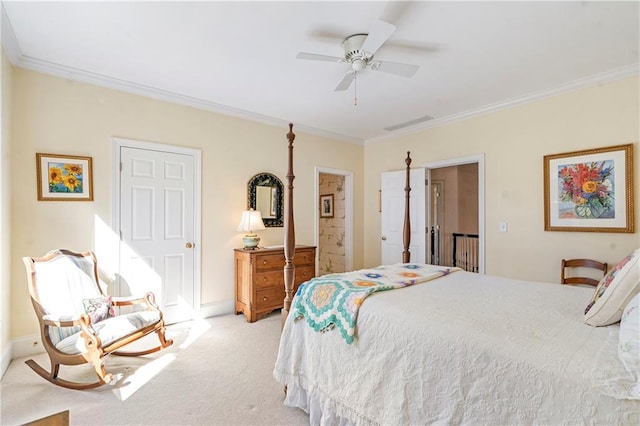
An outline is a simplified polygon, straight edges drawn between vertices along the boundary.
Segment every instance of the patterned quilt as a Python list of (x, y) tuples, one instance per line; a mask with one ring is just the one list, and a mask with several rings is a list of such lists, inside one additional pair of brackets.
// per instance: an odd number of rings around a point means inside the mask
[(304, 317), (309, 325), (315, 330), (323, 332), (337, 327), (345, 341), (350, 345), (355, 339), (356, 323), (359, 309), (366, 297), (375, 292), (401, 288), (428, 281), (461, 269), (454, 267), (446, 267), (423, 264), (403, 263), (337, 274), (332, 274), (314, 278), (299, 287), (292, 312), (293, 318), (298, 319)]

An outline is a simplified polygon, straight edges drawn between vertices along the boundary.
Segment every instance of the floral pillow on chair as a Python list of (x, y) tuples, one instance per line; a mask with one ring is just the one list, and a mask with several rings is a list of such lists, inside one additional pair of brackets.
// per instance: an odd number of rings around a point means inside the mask
[(107, 296), (101, 297), (87, 299), (83, 299), (83, 303), (85, 312), (91, 319), (91, 323), (94, 324), (104, 320), (110, 317), (115, 316), (115, 312), (111, 303), (112, 299), (111, 296)]

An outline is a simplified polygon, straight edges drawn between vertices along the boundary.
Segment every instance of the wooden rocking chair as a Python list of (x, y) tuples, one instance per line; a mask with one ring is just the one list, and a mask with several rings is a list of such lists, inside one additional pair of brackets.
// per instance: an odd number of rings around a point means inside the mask
[[(65, 249), (57, 249), (40, 258), (24, 257), (32, 303), (39, 321), (42, 342), (51, 362), (50, 371), (45, 370), (32, 359), (26, 360), (26, 364), (42, 377), (56, 385), (72, 389), (91, 389), (110, 382), (114, 376), (106, 372), (104, 360), (106, 355), (137, 356), (149, 354), (170, 346), (174, 341), (165, 339), (165, 326), (162, 313), (155, 303), (153, 293), (148, 293), (142, 298), (114, 298), (105, 295), (99, 283), (97, 261), (93, 252), (76, 253)], [(86, 363), (92, 365), (98, 377), (97, 382), (83, 383), (68, 381), (58, 377), (60, 365), (76, 365)], [(133, 342), (155, 331), (160, 339), (160, 345), (143, 351), (129, 352), (118, 351), (122, 347)], [(116, 315), (114, 307), (132, 306), (133, 312)]]

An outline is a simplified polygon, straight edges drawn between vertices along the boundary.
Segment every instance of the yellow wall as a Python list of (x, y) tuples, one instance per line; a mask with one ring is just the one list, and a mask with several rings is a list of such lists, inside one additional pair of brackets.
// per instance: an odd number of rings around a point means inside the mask
[[(640, 208), (635, 209), (636, 232), (632, 234), (569, 232), (545, 232), (543, 205), (543, 155), (622, 144), (634, 143), (635, 157), (634, 174), (636, 203), (640, 201), (640, 107), (639, 76), (634, 77), (552, 97), (436, 128), (382, 142), (370, 144), (365, 147), (365, 211), (377, 211), (380, 174), (385, 171), (403, 169), (406, 150), (411, 152), (414, 168), (426, 163), (481, 154), (485, 154), (485, 185), (486, 273), (524, 279), (559, 282), (561, 257), (592, 257), (614, 264), (639, 246)], [(380, 214), (365, 215), (365, 267), (380, 263)], [(508, 221), (508, 233), (498, 233), (498, 223)]]
[[(11, 240), (10, 205), (11, 191), (10, 154), (10, 135), (12, 79), (12, 68), (5, 54), (1, 50), (0, 55), (0, 75), (1, 85), (0, 122), (1, 129), (0, 140), (0, 227), (1, 231), (0, 238), (0, 358), (4, 364), (10, 359), (10, 333), (10, 322), (11, 314), (9, 306), (11, 282), (10, 270), (11, 256)], [(5, 366), (0, 364), (0, 377), (4, 370)]]
[[(242, 234), (235, 231), (242, 210), (246, 208), (246, 184), (251, 177), (260, 172), (272, 172), (285, 182), (287, 167), (287, 127), (275, 127), (179, 105), (15, 68), (13, 86), (13, 123), (11, 160), (14, 183), (11, 226), (15, 236), (12, 246), (11, 336), (15, 337), (37, 334), (37, 323), (29, 301), (22, 256), (42, 255), (53, 248), (62, 247), (80, 251), (93, 248), (96, 217), (110, 225), (112, 212), (112, 137), (118, 137), (200, 149), (202, 153), (202, 203), (201, 248), (202, 252), (201, 301), (203, 305), (230, 302), (234, 297), (233, 274), (233, 248), (241, 246)], [(351, 170), (354, 175), (354, 216), (363, 216), (363, 146), (335, 141), (299, 132), (294, 128), (296, 139), (294, 153), (295, 192), (294, 203), (297, 242), (301, 244), (314, 244), (314, 166)], [(89, 156), (93, 157), (94, 202), (37, 202), (36, 189), (35, 152)], [(283, 244), (283, 228), (271, 228), (260, 233), (262, 245)], [(360, 268), (364, 260), (361, 245), (356, 243), (354, 247), (354, 265)], [(354, 238), (356, 242), (362, 241), (362, 223), (355, 221)]]

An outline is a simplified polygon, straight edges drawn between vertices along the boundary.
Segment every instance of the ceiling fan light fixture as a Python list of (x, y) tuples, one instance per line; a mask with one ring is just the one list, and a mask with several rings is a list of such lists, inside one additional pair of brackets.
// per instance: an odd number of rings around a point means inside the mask
[(350, 60), (351, 58), (365, 55), (365, 52), (361, 50), (361, 48), (368, 35), (369, 34), (363, 33), (354, 34), (345, 38), (342, 43), (342, 47), (344, 52), (344, 56), (346, 60)]
[(357, 72), (361, 71), (366, 68), (367, 62), (365, 59), (356, 59), (351, 62), (353, 72), (354, 71)]

